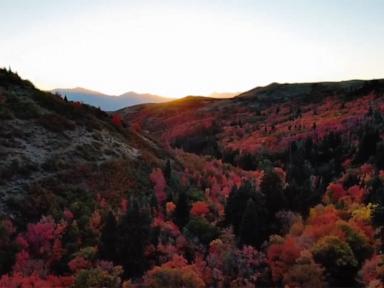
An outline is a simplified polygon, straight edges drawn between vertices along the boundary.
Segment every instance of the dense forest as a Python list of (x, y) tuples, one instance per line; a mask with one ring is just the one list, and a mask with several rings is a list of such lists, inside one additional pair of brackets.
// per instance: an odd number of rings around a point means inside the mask
[(296, 84), (274, 84), (251, 90), (231, 99), (217, 99), (202, 97), (188, 97), (167, 103), (138, 105), (110, 113), (82, 103), (69, 101), (61, 96), (37, 90), (33, 84), (2, 68), (0, 77), (0, 287), (310, 287), (383, 287), (384, 273), (384, 80), (332, 82)]

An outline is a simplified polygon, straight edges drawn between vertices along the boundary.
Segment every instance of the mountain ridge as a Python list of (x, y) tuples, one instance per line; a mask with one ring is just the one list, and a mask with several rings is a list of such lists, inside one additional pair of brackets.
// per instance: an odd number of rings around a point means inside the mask
[(52, 93), (56, 93), (62, 96), (62, 97), (66, 96), (69, 100), (82, 102), (93, 106), (98, 107), (105, 111), (114, 111), (126, 107), (143, 103), (153, 103), (166, 102), (172, 99), (152, 94), (146, 93), (138, 93), (131, 91), (124, 93), (120, 95), (113, 95), (105, 94), (100, 92), (85, 88), (81, 87), (76, 87), (74, 88), (58, 88), (51, 90)]

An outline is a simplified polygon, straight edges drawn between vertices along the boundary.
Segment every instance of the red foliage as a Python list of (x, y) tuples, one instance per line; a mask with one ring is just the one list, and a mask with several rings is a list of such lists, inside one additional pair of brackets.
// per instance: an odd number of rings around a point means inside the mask
[(99, 211), (97, 210), (95, 210), (91, 216), (89, 222), (90, 220), (90, 227), (94, 232), (98, 231), (101, 225), (102, 219), (102, 217)]
[(28, 276), (24, 276), (18, 273), (16, 273), (11, 276), (7, 275), (3, 275), (0, 280), (0, 287), (15, 288), (21, 288), (44, 287), (70, 287), (74, 284), (75, 278), (72, 276), (61, 276), (49, 275), (43, 278), (35, 274)]
[(77, 101), (72, 104), (75, 109), (80, 109), (82, 105), (82, 103), (78, 101)]
[(272, 279), (277, 282), (281, 279), (288, 270), (290, 266), (294, 264), (296, 260), (300, 255), (300, 248), (292, 237), (287, 237), (283, 243), (269, 245), (267, 252), (267, 256), (268, 262), (271, 268), (272, 275)]
[(80, 270), (89, 268), (91, 265), (91, 263), (83, 257), (81, 256), (76, 256), (75, 258), (71, 260), (68, 264), (68, 266), (72, 272), (76, 272)]
[(122, 125), (122, 118), (120, 114), (116, 113), (115, 113), (112, 118), (112, 123), (117, 127), (121, 127)]
[(167, 202), (166, 205), (166, 211), (167, 215), (172, 215), (176, 207), (176, 205), (172, 202)]
[(43, 217), (40, 222), (33, 224), (29, 224), (26, 233), (18, 235), (16, 241), (22, 249), (16, 256), (16, 261), (13, 268), (13, 272), (19, 272), (25, 275), (31, 275), (34, 273), (46, 273), (52, 265), (62, 257), (63, 251), (61, 240), (61, 237), (65, 231), (66, 227), (66, 224), (56, 224), (51, 217)]
[(66, 209), (64, 211), (64, 216), (65, 220), (70, 221), (72, 221), (74, 217), (74, 215), (70, 210)]
[(343, 187), (342, 184), (336, 183), (330, 183), (327, 189), (327, 194), (333, 202), (338, 202), (342, 197), (346, 196), (346, 192)]
[(353, 185), (355, 186), (350, 187), (347, 192), (352, 198), (355, 202), (360, 203), (362, 201), (365, 194), (365, 193), (364, 189), (361, 188), (357, 185)]
[(166, 181), (163, 174), (162, 170), (158, 168), (155, 168), (150, 175), (150, 178), (152, 182), (154, 185), (155, 192), (159, 205), (163, 205), (165, 200), (166, 200), (166, 194), (165, 190), (166, 186)]
[(128, 208), (128, 199), (124, 198), (122, 198), (120, 203), (120, 207), (122, 214), (125, 214), (127, 212)]
[(384, 264), (384, 259), (383, 255), (374, 255), (373, 257), (365, 262), (361, 270), (360, 274), (362, 281), (365, 285), (367, 287), (380, 287), (382, 286), (377, 286), (373, 285), (371, 285), (375, 283), (378, 284), (381, 282), (384, 275), (384, 269), (382, 268)]
[(208, 212), (209, 214), (209, 208), (207, 204), (203, 201), (198, 201), (194, 203), (193, 204), (190, 213), (194, 216), (205, 216)]

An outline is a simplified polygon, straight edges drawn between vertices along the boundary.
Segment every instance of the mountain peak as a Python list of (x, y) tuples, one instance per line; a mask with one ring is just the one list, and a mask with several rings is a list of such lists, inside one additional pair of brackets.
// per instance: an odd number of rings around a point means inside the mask
[(130, 106), (146, 103), (157, 103), (164, 102), (172, 100), (171, 99), (151, 94), (145, 93), (139, 93), (132, 91), (122, 94), (118, 96), (105, 94), (89, 89), (81, 87), (76, 87), (74, 88), (60, 88), (52, 90), (52, 92), (57, 93), (63, 96), (66, 96), (69, 100), (82, 102), (96, 107), (100, 107), (102, 110), (109, 111), (114, 111)]

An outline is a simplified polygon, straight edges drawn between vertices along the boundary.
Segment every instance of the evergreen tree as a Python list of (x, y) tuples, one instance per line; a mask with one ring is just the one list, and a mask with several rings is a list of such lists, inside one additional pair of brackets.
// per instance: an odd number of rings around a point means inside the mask
[(172, 173), (172, 169), (171, 164), (169, 158), (166, 162), (166, 165), (164, 171), (164, 176), (168, 183), (169, 185), (169, 180), (171, 179)]
[(235, 196), (237, 192), (238, 191), (236, 186), (234, 185), (231, 190), (226, 201), (226, 204), (224, 210), (224, 221), (225, 225), (231, 225), (233, 222), (233, 208)]
[(185, 226), (189, 221), (190, 208), (188, 200), (188, 198), (185, 192), (181, 192), (179, 195), (174, 214), (174, 222), (181, 228)]
[(117, 257), (116, 251), (117, 229), (117, 225), (115, 217), (111, 211), (110, 210), (106, 218), (105, 223), (103, 227), (101, 232), (99, 250), (99, 254), (102, 259), (113, 261), (113, 262), (116, 261), (116, 255)]
[(122, 218), (118, 226), (118, 232), (116, 249), (118, 254), (118, 264), (122, 265), (124, 269), (124, 273), (126, 277), (132, 277), (139, 276), (144, 272), (146, 264), (144, 254), (146, 245), (150, 237), (150, 224), (151, 222), (149, 209), (140, 208), (136, 200), (127, 211), (127, 212)]
[(370, 156), (375, 155), (376, 151), (376, 146), (379, 141), (380, 141), (380, 137), (379, 133), (376, 129), (368, 128), (367, 128), (362, 137), (360, 140), (358, 153), (356, 157), (356, 161), (359, 163), (363, 163), (367, 161), (368, 160)]
[(272, 171), (266, 173), (263, 177), (260, 187), (261, 191), (264, 195), (266, 200), (266, 204), (268, 211), (273, 218), (275, 213), (284, 208), (286, 208), (286, 199), (284, 194), (282, 182), (280, 178), (277, 174)]
[(237, 236), (239, 236), (240, 228), (244, 212), (246, 209), (248, 200), (251, 198), (256, 198), (256, 192), (254, 187), (251, 182), (248, 181), (241, 185), (239, 189), (233, 188), (228, 198), (225, 209), (225, 217), (226, 223), (232, 224), (234, 233)]
[(241, 221), (240, 230), (240, 243), (243, 245), (252, 245), (257, 247), (261, 245), (263, 241), (267, 238), (268, 230), (266, 225), (267, 221), (267, 214), (264, 207), (252, 199), (249, 199)]

